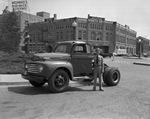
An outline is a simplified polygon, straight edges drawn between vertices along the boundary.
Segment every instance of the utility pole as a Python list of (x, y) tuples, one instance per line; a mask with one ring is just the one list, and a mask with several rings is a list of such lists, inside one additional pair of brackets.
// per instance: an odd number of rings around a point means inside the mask
[(73, 40), (76, 40), (76, 31), (77, 23), (75, 21), (72, 23), (73, 31)]
[(138, 42), (139, 44), (139, 60), (141, 56), (141, 40), (140, 38)]
[(87, 23), (87, 28), (86, 39), (88, 43), (89, 39), (88, 36), (89, 38), (89, 32), (88, 34), (89, 30), (89, 24), (90, 14), (88, 14)]

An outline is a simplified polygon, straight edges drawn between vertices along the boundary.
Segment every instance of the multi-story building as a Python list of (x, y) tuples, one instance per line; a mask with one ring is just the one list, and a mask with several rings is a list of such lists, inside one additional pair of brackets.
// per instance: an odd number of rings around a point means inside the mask
[(118, 23), (116, 23), (116, 36), (115, 40), (116, 40), (115, 44), (116, 46), (116, 50), (119, 49), (126, 49), (126, 53), (129, 54), (135, 54), (136, 52), (136, 36), (137, 32), (129, 28), (130, 27), (126, 25), (124, 26)]
[(16, 13), (18, 16), (18, 20), (20, 27), (20, 31), (23, 32), (24, 32), (24, 30), (28, 23), (35, 23), (44, 21), (45, 19), (50, 17), (50, 14), (46, 12), (37, 12), (36, 15), (34, 15), (20, 11), (17, 11)]
[(105, 18), (97, 17), (95, 17), (88, 15), (88, 18), (78, 18), (78, 17), (63, 19), (57, 19), (57, 17), (55, 13), (54, 18), (49, 18), (47, 20), (46, 18), (44, 22), (34, 23), (29, 24), (26, 28), (30, 36), (29, 44), (29, 48), (28, 46), (30, 52), (43, 52), (48, 47), (51, 52), (55, 42), (66, 40), (84, 40), (90, 43), (95, 47), (99, 47), (104, 50), (102, 51), (105, 52), (114, 52), (116, 49), (123, 48), (127, 49), (127, 53), (135, 54), (136, 42), (136, 33), (135, 31), (130, 29), (127, 25), (124, 26), (115, 22), (110, 21), (106, 21)]
[(149, 47), (150, 45), (149, 44), (150, 40), (144, 37), (140, 36), (139, 35), (136, 39), (136, 54), (142, 53), (140, 54), (147, 53), (150, 51)]

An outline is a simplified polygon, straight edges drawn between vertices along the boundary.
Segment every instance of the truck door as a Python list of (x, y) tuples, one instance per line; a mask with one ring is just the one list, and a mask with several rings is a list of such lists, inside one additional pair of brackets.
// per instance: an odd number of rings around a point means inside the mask
[(91, 52), (90, 45), (86, 44), (76, 44), (75, 46), (74, 44), (72, 51), (72, 55), (71, 62), (73, 66), (74, 76), (78, 76), (81, 75), (79, 76), (83, 75), (88, 74), (92, 72), (92, 56)]

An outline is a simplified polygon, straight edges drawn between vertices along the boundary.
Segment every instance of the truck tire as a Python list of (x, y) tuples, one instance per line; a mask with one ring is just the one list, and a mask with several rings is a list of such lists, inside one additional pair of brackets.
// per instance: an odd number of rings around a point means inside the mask
[(120, 70), (119, 72), (118, 68), (111, 67), (107, 67), (105, 70), (104, 74), (103, 75), (103, 80), (105, 84), (111, 86), (116, 86), (120, 81), (120, 76), (121, 78), (120, 74)]
[(43, 82), (45, 81), (38, 83), (40, 82), (30, 81), (29, 81), (32, 86), (37, 87), (41, 87), (47, 82)]
[(59, 69), (55, 71), (49, 79), (48, 81), (48, 85), (51, 92), (55, 93), (59, 93), (65, 91), (67, 88), (69, 84), (69, 77), (66, 71), (62, 70), (63, 69)]
[[(88, 76), (90, 78), (88, 79), (83, 80), (86, 82), (92, 82), (94, 80), (93, 73), (92, 73)], [(104, 68), (105, 70), (108, 66), (108, 65), (104, 63)], [(104, 74), (103, 77), (104, 79)]]

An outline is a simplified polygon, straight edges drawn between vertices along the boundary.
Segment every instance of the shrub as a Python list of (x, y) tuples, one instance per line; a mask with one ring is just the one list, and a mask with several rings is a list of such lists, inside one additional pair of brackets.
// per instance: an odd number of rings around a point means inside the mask
[(23, 73), (24, 69), (24, 63), (28, 60), (29, 60), (32, 55), (30, 54), (25, 54), (20, 52), (16, 53), (10, 53), (0, 52), (0, 74), (19, 74)]

